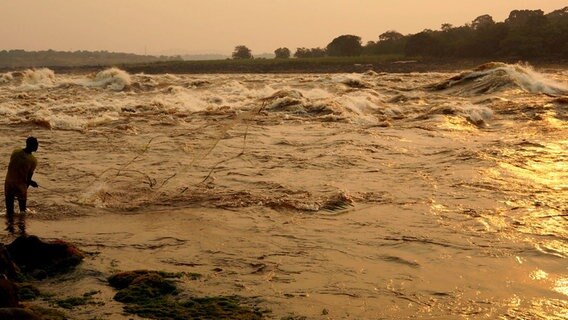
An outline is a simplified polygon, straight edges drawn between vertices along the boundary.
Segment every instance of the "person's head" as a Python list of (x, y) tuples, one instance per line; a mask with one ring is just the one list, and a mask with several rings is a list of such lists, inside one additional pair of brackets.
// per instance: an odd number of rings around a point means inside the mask
[(26, 145), (25, 149), (29, 152), (33, 152), (37, 151), (39, 145), (38, 140), (34, 137), (31, 136), (26, 139)]

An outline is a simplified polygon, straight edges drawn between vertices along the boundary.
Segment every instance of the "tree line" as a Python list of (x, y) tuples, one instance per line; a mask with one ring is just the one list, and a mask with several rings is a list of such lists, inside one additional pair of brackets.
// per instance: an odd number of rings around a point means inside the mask
[(27, 67), (35, 67), (78, 66), (114, 65), (124, 63), (143, 63), (170, 60), (182, 60), (181, 57), (141, 55), (126, 53), (119, 53), (104, 51), (75, 51), (71, 52), (50, 50), (38, 51), (12, 50), (2, 50), (0, 53), (0, 67), (8, 68)]
[[(568, 7), (545, 14), (542, 10), (513, 10), (504, 22), (495, 22), (492, 16), (485, 14), (462, 26), (456, 27), (448, 23), (442, 24), (440, 31), (427, 29), (415, 34), (404, 35), (394, 30), (387, 31), (379, 35), (377, 41), (370, 41), (363, 46), (360, 36), (352, 35), (342, 35), (334, 39), (324, 48), (298, 48), (292, 56), (298, 58), (310, 58), (330, 56), (391, 55), (410, 57), (487, 58), (564, 58), (568, 57)], [(251, 51), (244, 44), (236, 47), (232, 55), (233, 59), (248, 59), (253, 58)], [(280, 59), (290, 58), (293, 53), (286, 47), (274, 50), (275, 58)]]
[[(545, 14), (542, 10), (513, 10), (504, 22), (495, 22), (492, 16), (486, 14), (478, 17), (462, 26), (454, 26), (448, 23), (442, 24), (440, 30), (427, 29), (415, 34), (404, 35), (394, 30), (383, 32), (376, 40), (362, 44), (361, 37), (354, 35), (342, 35), (335, 38), (324, 48), (297, 48), (293, 54), (287, 47), (277, 48), (274, 53), (276, 59), (299, 58), (312, 58), (342, 56), (378, 56), (391, 55), (413, 59), (419, 57), (430, 58), (513, 58), (520, 59), (543, 58), (568, 58), (568, 7)], [(161, 61), (183, 60), (180, 56), (157, 56), (101, 51), (79, 51), (69, 52), (49, 50), (42, 51), (2, 50), (0, 54), (0, 68), (37, 67), (114, 65), (132, 63), (147, 63)], [(250, 49), (244, 45), (235, 46), (232, 56), (233, 59), (250, 59), (254, 58)]]

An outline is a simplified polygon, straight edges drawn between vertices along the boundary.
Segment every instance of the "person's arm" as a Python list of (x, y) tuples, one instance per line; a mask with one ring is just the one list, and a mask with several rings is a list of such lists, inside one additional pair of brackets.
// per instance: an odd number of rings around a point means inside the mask
[(34, 180), (33, 182), (32, 177), (34, 173), (36, 166), (36, 164), (34, 164), (29, 172), (27, 179), (27, 185), (36, 188), (38, 187), (38, 185)]

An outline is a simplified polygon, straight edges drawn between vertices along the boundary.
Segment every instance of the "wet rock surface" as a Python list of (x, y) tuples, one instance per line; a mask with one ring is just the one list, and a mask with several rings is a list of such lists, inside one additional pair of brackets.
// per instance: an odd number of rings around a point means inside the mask
[(40, 240), (37, 236), (19, 236), (11, 243), (7, 245), (0, 244), (0, 271), (2, 278), (0, 278), (0, 320), (5, 319), (63, 319), (64, 316), (53, 317), (50, 312), (34, 311), (24, 308), (20, 301), (25, 300), (32, 300), (39, 296), (39, 290), (29, 283), (22, 283), (27, 279), (42, 279), (48, 276), (69, 271), (83, 260), (84, 256), (82, 252), (72, 244), (59, 240), (47, 242)]
[(45, 242), (34, 236), (21, 236), (16, 239), (10, 244), (6, 246), (8, 252), (14, 263), (20, 268), (22, 272), (36, 276), (45, 274), (50, 275), (68, 271), (79, 264), (83, 260), (84, 256), (78, 248), (71, 244), (60, 240)]
[(110, 285), (119, 290), (113, 298), (117, 301), (125, 303), (125, 312), (153, 319), (256, 319), (262, 319), (266, 312), (245, 302), (243, 298), (235, 296), (203, 297), (178, 297), (179, 291), (175, 284), (175, 279), (182, 275), (156, 271), (138, 270), (114, 274), (108, 280)]

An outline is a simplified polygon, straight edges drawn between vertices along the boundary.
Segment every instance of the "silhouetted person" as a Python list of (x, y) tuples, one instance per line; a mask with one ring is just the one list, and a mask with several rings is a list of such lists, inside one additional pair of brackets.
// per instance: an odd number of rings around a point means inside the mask
[(6, 230), (10, 233), (14, 234), (14, 200), (18, 199), (20, 213), (18, 223), (20, 233), (25, 235), (25, 217), (27, 197), (27, 190), (29, 186), (37, 188), (38, 184), (32, 180), (33, 173), (37, 165), (37, 159), (31, 154), (38, 150), (38, 140), (34, 137), (28, 137), (26, 141), (26, 147), (22, 149), (17, 149), (12, 153), (8, 167), (5, 183), (5, 195), (7, 227)]

